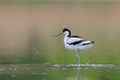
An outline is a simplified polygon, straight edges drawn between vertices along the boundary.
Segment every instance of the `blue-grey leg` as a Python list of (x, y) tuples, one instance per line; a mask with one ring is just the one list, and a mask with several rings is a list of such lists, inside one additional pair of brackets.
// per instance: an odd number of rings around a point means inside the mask
[(78, 50), (75, 50), (75, 52), (78, 58), (77, 58), (78, 70), (80, 67), (80, 56)]
[(80, 80), (80, 58), (79, 51), (77, 50), (75, 50), (75, 52), (77, 56), (77, 62), (78, 68), (77, 71), (78, 69), (76, 80)]

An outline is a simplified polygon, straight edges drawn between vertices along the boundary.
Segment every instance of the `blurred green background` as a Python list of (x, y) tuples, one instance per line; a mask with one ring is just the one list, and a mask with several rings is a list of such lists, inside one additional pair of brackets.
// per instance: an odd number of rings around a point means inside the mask
[(29, 64), (48, 63), (52, 63), (52, 64), (56, 63), (61, 64), (71, 63), (76, 63), (77, 59), (75, 58), (77, 58), (73, 51), (70, 51), (64, 48), (63, 39), (64, 36), (58, 37), (54, 37), (52, 36), (62, 32), (62, 29), (66, 27), (70, 29), (71, 30), (73, 35), (75, 34), (87, 39), (95, 41), (95, 46), (92, 48), (88, 50), (84, 51), (80, 51), (81, 61), (81, 63), (104, 63), (119, 64), (120, 62), (120, 36), (119, 38), (120, 30), (120, 3), (118, 2), (86, 2), (82, 1), (78, 2), (56, 2), (58, 1), (52, 2), (28, 2), (17, 2), (1, 1), (0, 6), (0, 63), (3, 64), (11, 64), (9, 63), (18, 64), (22, 64), (20, 63)]

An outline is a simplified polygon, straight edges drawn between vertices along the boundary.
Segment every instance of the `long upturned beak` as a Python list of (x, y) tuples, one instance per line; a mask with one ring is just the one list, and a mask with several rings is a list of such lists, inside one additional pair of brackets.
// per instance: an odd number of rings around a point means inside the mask
[(63, 34), (64, 33), (61, 33), (57, 35), (53, 35), (53, 37), (57, 37)]

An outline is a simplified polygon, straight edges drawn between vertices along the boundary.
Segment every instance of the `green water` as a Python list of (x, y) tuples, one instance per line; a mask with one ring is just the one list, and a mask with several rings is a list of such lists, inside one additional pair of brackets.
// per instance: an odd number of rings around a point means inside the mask
[(13, 65), (13, 64), (0, 65), (0, 80), (120, 80), (120, 75), (119, 77), (120, 71), (120, 65), (108, 64), (83, 64), (79, 67), (81, 68), (79, 70), (75, 64), (61, 65), (63, 64), (51, 64), (45, 63), (47, 64), (17, 64)]

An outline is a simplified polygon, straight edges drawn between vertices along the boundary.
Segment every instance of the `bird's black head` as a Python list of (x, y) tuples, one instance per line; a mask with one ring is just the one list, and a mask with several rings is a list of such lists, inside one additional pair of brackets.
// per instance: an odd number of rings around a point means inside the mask
[(64, 28), (63, 31), (64, 34), (68, 34), (69, 37), (71, 34), (70, 30), (66, 28)]
[(69, 29), (65, 28), (64, 28), (62, 33), (58, 34), (59, 35), (54, 35), (54, 37), (57, 37), (63, 34), (64, 34), (70, 37), (71, 35), (71, 33)]
[(65, 28), (63, 29), (63, 33), (66, 31), (71, 31), (69, 29)]

